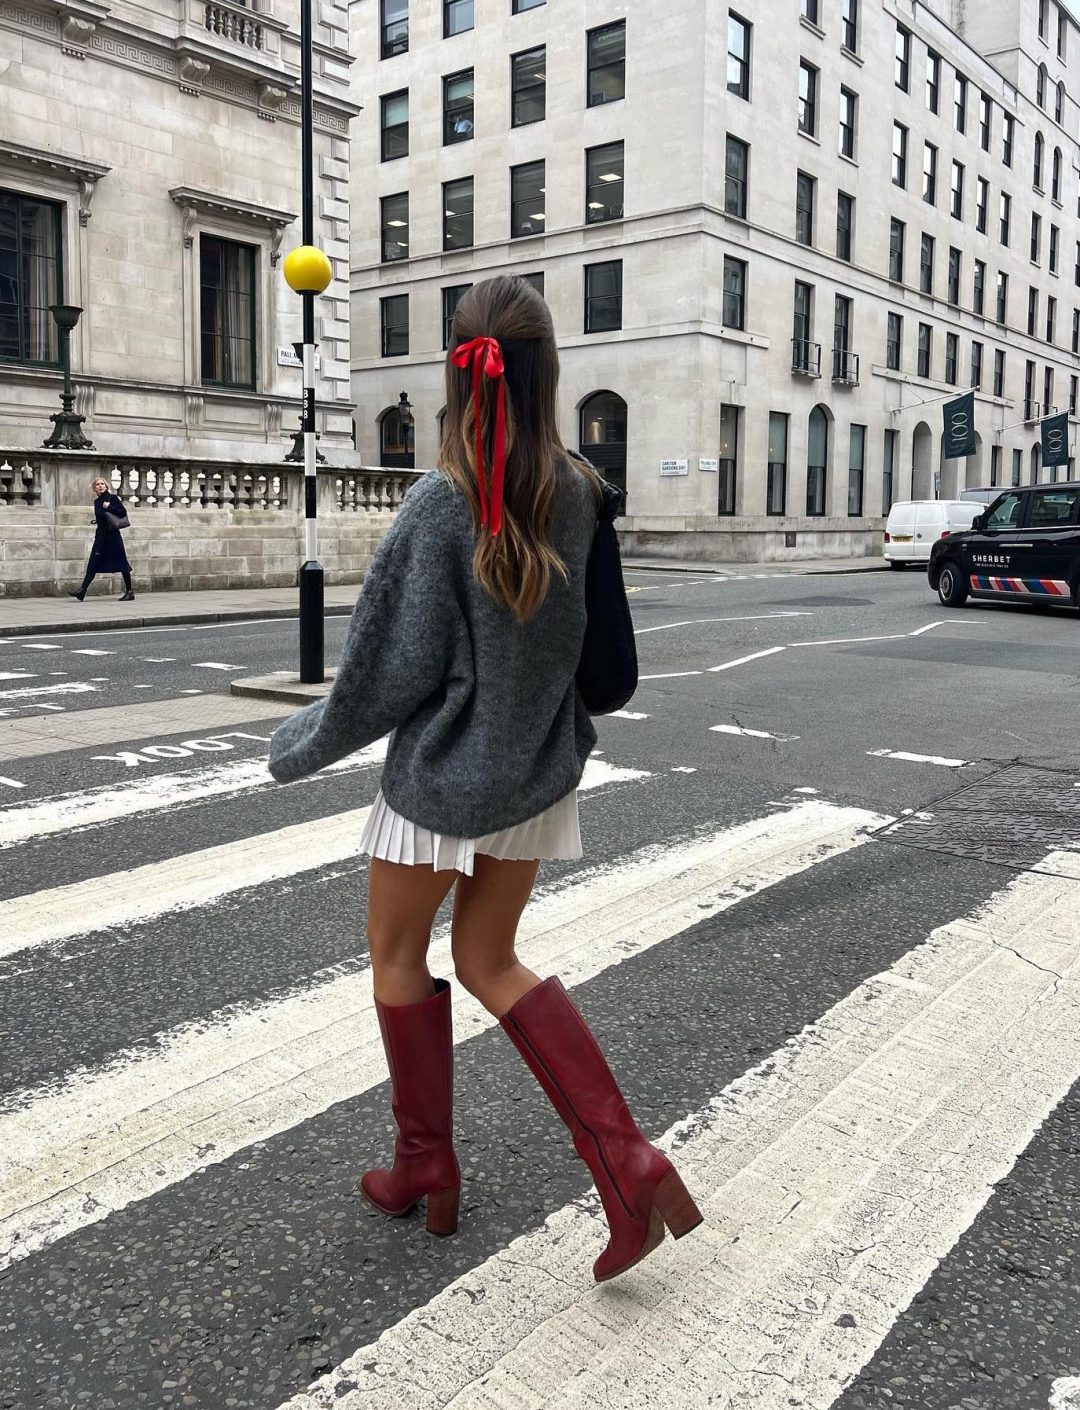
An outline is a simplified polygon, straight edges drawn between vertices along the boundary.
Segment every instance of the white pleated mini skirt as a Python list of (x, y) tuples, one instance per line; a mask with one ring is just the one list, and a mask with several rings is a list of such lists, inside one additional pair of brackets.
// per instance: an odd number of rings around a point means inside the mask
[(388, 804), (380, 791), (371, 809), (361, 841), (361, 851), (373, 857), (404, 865), (431, 866), (435, 871), (454, 870), (468, 876), (473, 876), (475, 855), (482, 854), (505, 860), (532, 860), (577, 859), (582, 857), (577, 794), (576, 789), (543, 812), (521, 823), (480, 838), (468, 839), (442, 835), (413, 823), (397, 814)]

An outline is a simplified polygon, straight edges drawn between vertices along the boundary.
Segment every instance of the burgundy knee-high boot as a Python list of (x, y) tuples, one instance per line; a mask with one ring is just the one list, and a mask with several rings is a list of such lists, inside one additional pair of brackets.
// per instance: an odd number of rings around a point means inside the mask
[(450, 986), (446, 980), (436, 979), (434, 995), (419, 1003), (395, 1007), (375, 1003), (392, 1083), (392, 1107), (398, 1130), (393, 1167), (368, 1171), (360, 1178), (359, 1191), (378, 1211), (398, 1218), (412, 1210), (422, 1197), (427, 1199), (427, 1230), (445, 1236), (457, 1232), (460, 1174), (452, 1143), (453, 1051)]
[(593, 1269), (598, 1283), (614, 1278), (643, 1259), (663, 1242), (665, 1226), (679, 1239), (702, 1222), (701, 1214), (670, 1161), (646, 1140), (636, 1124), (610, 1070), (587, 1025), (557, 978), (549, 978), (525, 994), (500, 1021), (571, 1133), (575, 1147), (593, 1176), (610, 1228), (610, 1242)]

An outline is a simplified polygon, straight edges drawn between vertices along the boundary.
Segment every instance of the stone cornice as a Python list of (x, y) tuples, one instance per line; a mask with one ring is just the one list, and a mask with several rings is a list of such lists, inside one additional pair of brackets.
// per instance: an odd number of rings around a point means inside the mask
[(45, 171), (78, 186), (80, 195), (79, 206), (79, 222), (85, 226), (90, 218), (93, 195), (96, 182), (108, 174), (111, 168), (106, 165), (44, 149), (34, 149), (0, 139), (0, 166), (29, 167), (38, 171)]
[(271, 263), (276, 265), (284, 231), (297, 218), (296, 213), (242, 201), (189, 187), (180, 186), (170, 189), (169, 196), (183, 213), (183, 235), (185, 247), (193, 245), (195, 218), (199, 215), (235, 223), (254, 223), (268, 227), (271, 232)]

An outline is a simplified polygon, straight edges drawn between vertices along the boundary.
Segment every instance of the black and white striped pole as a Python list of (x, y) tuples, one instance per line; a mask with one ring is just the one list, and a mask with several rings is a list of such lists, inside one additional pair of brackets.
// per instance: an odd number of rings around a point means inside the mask
[(322, 294), (332, 279), (332, 267), (326, 254), (314, 246), (313, 196), (314, 192), (313, 151), (312, 25), (311, 0), (301, 0), (301, 32), (302, 244), (285, 257), (283, 273), (291, 289), (301, 295), (303, 310), (302, 347), (303, 385), (302, 429), (304, 452), (304, 529), (303, 556), (299, 571), (299, 606), (300, 680), (304, 683), (321, 683), (324, 679), (324, 572), (317, 558), (317, 465), (315, 399), (315, 295)]

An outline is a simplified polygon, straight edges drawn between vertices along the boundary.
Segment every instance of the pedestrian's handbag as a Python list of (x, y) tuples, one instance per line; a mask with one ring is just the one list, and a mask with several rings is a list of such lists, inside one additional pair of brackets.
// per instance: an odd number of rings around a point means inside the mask
[(638, 665), (633, 624), (623, 577), (619, 546), (614, 523), (622, 502), (621, 491), (604, 482), (602, 486), (602, 503), (586, 569), (586, 595), (587, 626), (576, 677), (577, 686), (589, 714), (608, 714), (621, 708), (632, 698), (638, 684)]
[(126, 513), (122, 516), (112, 513), (107, 508), (104, 512), (104, 518), (109, 528), (115, 530), (122, 530), (130, 527), (130, 522)]

